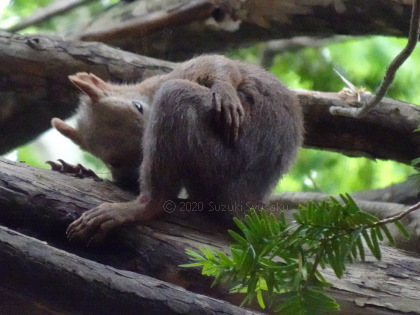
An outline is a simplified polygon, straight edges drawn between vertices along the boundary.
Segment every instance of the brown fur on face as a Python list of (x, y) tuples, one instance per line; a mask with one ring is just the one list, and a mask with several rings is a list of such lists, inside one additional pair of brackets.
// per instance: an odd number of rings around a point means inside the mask
[[(137, 184), (138, 176), (138, 169), (142, 160), (142, 154), (141, 141), (144, 129), (145, 119), (150, 110), (148, 103), (149, 99), (132, 86), (116, 85), (105, 82), (93, 74), (83, 73), (78, 73), (68, 78), (85, 94), (80, 97), (80, 103), (76, 113), (77, 117), (77, 125), (75, 129), (56, 117), (52, 121), (52, 126), (65, 136), (69, 138), (82, 149), (101, 159), (109, 168), (115, 181), (129, 186)], [(142, 103), (142, 113), (134, 106), (133, 102)]]

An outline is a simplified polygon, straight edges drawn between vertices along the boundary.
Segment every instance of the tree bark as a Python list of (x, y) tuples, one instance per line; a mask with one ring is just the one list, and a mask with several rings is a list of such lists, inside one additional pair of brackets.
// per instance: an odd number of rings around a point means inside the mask
[[(0, 159), (0, 223), (36, 232), (47, 240), (54, 239), (56, 244), (84, 256), (124, 269), (143, 273), (184, 287), (192, 291), (207, 294), (237, 303), (238, 296), (228, 297), (222, 287), (210, 289), (211, 280), (201, 275), (197, 269), (182, 268), (178, 266), (188, 262), (185, 252), (186, 247), (195, 250), (206, 245), (220, 250), (226, 250), (228, 243), (225, 228), (216, 220), (207, 217), (202, 213), (182, 211), (166, 214), (159, 219), (149, 223), (123, 228), (111, 234), (103, 249), (84, 249), (67, 243), (64, 238), (64, 231), (67, 224), (84, 211), (95, 206), (101, 202), (131, 200), (132, 195), (113, 186), (110, 182), (75, 178), (58, 173)], [(371, 256), (367, 256), (367, 263), (359, 263), (349, 266), (346, 276), (341, 279), (335, 279), (331, 270), (327, 269), (323, 273), (328, 281), (333, 283), (334, 287), (331, 293), (340, 303), (345, 312), (372, 314), (419, 313), (420, 301), (417, 295), (420, 288), (420, 259), (394, 249), (383, 247), (383, 260), (377, 263)], [(22, 269), (21, 277), (29, 281), (38, 275)], [(80, 265), (74, 265), (70, 270), (85, 270), (85, 260)], [(98, 266), (90, 270), (95, 274), (104, 267)], [(52, 273), (44, 277), (59, 278)], [(125, 272), (111, 271), (115, 273), (126, 276)], [(4, 255), (0, 253), (0, 261), (5, 261)], [(131, 255), (127, 254), (126, 249), (131, 249)], [(131, 274), (126, 281), (133, 281)], [(8, 256), (6, 265), (11, 265)], [(84, 295), (83, 285), (79, 285)], [(91, 277), (88, 271), (85, 276)], [(114, 256), (112, 261), (108, 256)], [(66, 285), (62, 290), (68, 290)]]
[(0, 31), (0, 105), (0, 134), (8, 136), (0, 138), (0, 155), (35, 138), (41, 133), (50, 128), (50, 120), (54, 117), (67, 118), (73, 113), (78, 103), (78, 92), (66, 77), (80, 71), (92, 72), (107, 80), (112, 80), (116, 82), (135, 82), (140, 81), (150, 76), (170, 71), (173, 64), (164, 61), (160, 61), (117, 50), (102, 44), (66, 41), (55, 37), (32, 35), (20, 36)]
[[(88, 260), (55, 248), (40, 241), (0, 226), (0, 286), (13, 292), (23, 300), (25, 305), (20, 305), (20, 312), (24, 311), (26, 305), (31, 306), (35, 299), (38, 309), (42, 305), (43, 311), (54, 313), (111, 314), (139, 314), (139, 310), (145, 310), (149, 314), (256, 314), (225, 302), (190, 292), (180, 287), (146, 276), (136, 273), (117, 269)], [(16, 306), (5, 299), (0, 303), (3, 314), (15, 311)]]
[(351, 195), (357, 198), (364, 200), (374, 201), (389, 202), (404, 204), (414, 204), (420, 200), (420, 188), (411, 180), (409, 179), (405, 181), (400, 183), (394, 184), (384, 188), (360, 191), (358, 191)]
[[(3, 105), (0, 109), (0, 133), (8, 136), (0, 138), (0, 155), (32, 139), (50, 127), (51, 117), (67, 118), (74, 110), (77, 105), (78, 92), (67, 79), (68, 75), (81, 71), (92, 72), (106, 80), (117, 82), (136, 82), (150, 76), (170, 71), (175, 64), (144, 57), (114, 49), (102, 44), (64, 41), (58, 38), (33, 35), (22, 36), (0, 33), (0, 78), (0, 101)], [(420, 124), (420, 108), (409, 104), (385, 98), (380, 105), (361, 120), (329, 115), (328, 108), (333, 105), (352, 106), (356, 100), (343, 94), (296, 90), (304, 110), (306, 127), (305, 146), (336, 151), (349, 155), (366, 156), (371, 158), (390, 159), (406, 163), (420, 156), (420, 134), (411, 132)]]
[(100, 41), (123, 49), (150, 56), (160, 56), (165, 59), (174, 60), (185, 60), (203, 52), (219, 51), (267, 40), (289, 38), (299, 36), (324, 37), (334, 35), (374, 35), (407, 36), (412, 2), (404, 0), (375, 0), (365, 1), (343, 0), (308, 1), (302, 2), (263, 0), (250, 0), (246, 1), (236, 0), (146, 0), (129, 3), (121, 3), (105, 12), (87, 26), (82, 33), (74, 34), (75, 38), (93, 41)]

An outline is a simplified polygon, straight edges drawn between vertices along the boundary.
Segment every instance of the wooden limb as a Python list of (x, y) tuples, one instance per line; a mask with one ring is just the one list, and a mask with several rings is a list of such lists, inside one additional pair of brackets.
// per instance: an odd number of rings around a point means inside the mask
[[(42, 305), (44, 309), (61, 313), (130, 314), (139, 314), (140, 309), (150, 314), (220, 314), (256, 314), (225, 302), (190, 292), (182, 288), (150, 277), (127, 271), (120, 270), (85, 259), (50, 246), (43, 242), (23, 235), (7, 228), (0, 227), (0, 287), (14, 291), (16, 295), (23, 297), (28, 296), (37, 300), (37, 308)], [(7, 313), (13, 305), (8, 305), (7, 301), (2, 300), (2, 313)]]
[(335, 151), (350, 156), (362, 156), (372, 159), (390, 159), (408, 164), (414, 159), (420, 156), (420, 133), (413, 132), (420, 124), (420, 108), (403, 102), (386, 98), (382, 100), (381, 104), (369, 112), (367, 116), (358, 120), (348, 117), (329, 115), (330, 106), (353, 106), (357, 101), (356, 97), (348, 96), (343, 93), (330, 93), (309, 91), (298, 89), (297, 93), (305, 115), (305, 135), (304, 146), (314, 148)]
[[(72, 113), (77, 105), (78, 92), (67, 79), (67, 75), (82, 71), (94, 73), (104, 79), (116, 82), (136, 82), (150, 76), (170, 71), (175, 64), (139, 56), (96, 43), (68, 42), (57, 38), (34, 35), (14, 35), (0, 31), (0, 76), (5, 79), (0, 81), (0, 133), (9, 136), (0, 138), (0, 155), (31, 140), (50, 127), (50, 121), (52, 117), (66, 118)], [(329, 115), (329, 107), (334, 105), (351, 106), (358, 101), (343, 94), (296, 90), (304, 110), (306, 130), (305, 143), (307, 147), (336, 151), (353, 156), (366, 156), (371, 158), (390, 159), (409, 164), (411, 160), (420, 156), (420, 134), (411, 132), (420, 124), (420, 109), (416, 106), (385, 98), (380, 106), (371, 112), (364, 118), (356, 121), (350, 118)]]
[(30, 15), (24, 18), (16, 24), (7, 29), (7, 31), (12, 32), (16, 32), (26, 28), (32, 26), (36, 25), (57, 15), (62, 14), (78, 6), (94, 1), (95, 0), (57, 0), (44, 7), (38, 9)]
[(298, 36), (308, 36), (312, 37), (340, 35), (376, 35), (407, 36), (411, 5), (407, 0), (396, 0), (392, 1), (374, 0), (359, 2), (355, 4), (353, 0), (342, 0), (338, 2), (334, 0), (295, 2), (264, 0), (194, 0), (144, 0), (116, 6), (105, 12), (94, 21), (85, 27), (84, 31), (73, 36), (78, 39), (104, 42), (123, 49), (146, 55), (172, 60), (185, 60), (203, 52), (225, 51), (226, 49), (269, 40), (290, 38)]
[[(131, 199), (132, 195), (115, 187), (107, 181), (96, 182), (91, 179), (78, 179), (58, 173), (0, 159), (0, 223), (30, 231), (34, 231), (43, 237), (47, 234), (58, 245), (84, 256), (106, 261), (108, 265), (118, 266), (123, 269), (144, 273), (162, 280), (181, 285), (189, 290), (239, 302), (241, 298), (229, 295), (220, 287), (210, 288), (211, 279), (203, 276), (194, 268), (182, 268), (178, 266), (188, 261), (184, 251), (187, 247), (196, 250), (204, 245), (221, 250), (226, 250), (228, 243), (227, 234), (224, 227), (216, 220), (211, 219), (198, 212), (183, 212), (167, 214), (159, 219), (148, 224), (123, 228), (112, 234), (105, 245), (105, 250), (69, 246), (63, 236), (66, 225), (77, 215), (103, 201), (112, 201), (116, 202)], [(419, 314), (420, 301), (417, 294), (420, 289), (420, 259), (390, 248), (383, 248), (383, 260), (377, 263), (372, 256), (367, 255), (367, 263), (350, 265), (343, 279), (335, 279), (332, 270), (327, 269), (322, 274), (335, 285), (331, 293), (339, 302), (345, 312), (369, 314), (383, 314), (408, 313)], [(68, 269), (76, 271), (79, 284), (74, 287), (52, 285), (58, 290), (75, 290), (84, 297), (93, 297), (84, 291), (85, 280), (97, 272), (84, 260), (77, 260), (71, 255), (67, 256), (59, 252)], [(51, 274), (36, 272), (32, 267), (21, 270), (20, 278), (25, 286), (28, 280), (28, 291), (40, 290), (38, 274), (42, 276), (42, 280), (49, 279)], [(11, 258), (10, 245), (2, 240), (5, 250), (0, 252), (0, 263), (11, 268), (15, 266), (28, 266), (26, 260), (30, 258), (28, 254), (20, 260)], [(125, 285), (133, 285), (136, 291), (142, 284), (133, 280), (132, 274), (96, 265), (99, 272), (103, 272), (120, 275), (128, 282), (120, 282), (116, 288), (121, 288)], [(0, 283), (5, 283), (8, 274), (14, 274), (0, 265)], [(112, 285), (102, 291), (101, 282), (99, 295), (106, 292), (114, 294), (115, 290)], [(27, 247), (26, 253), (31, 253), (32, 247), (36, 252), (40, 245)], [(40, 257), (42, 263), (51, 256), (44, 253)], [(11, 240), (17, 240), (17, 235), (7, 232)], [(70, 272), (66, 272), (64, 279), (75, 276)], [(131, 255), (127, 255), (124, 249), (131, 248)], [(47, 266), (52, 272), (56, 272), (56, 267)], [(63, 278), (55, 274), (53, 281)], [(131, 297), (123, 297), (121, 301), (129, 301)], [(117, 250), (112, 251), (112, 243)], [(137, 275), (137, 279), (147, 279)], [(108, 257), (114, 255), (112, 262)], [(165, 289), (169, 285), (163, 284)]]
[(420, 192), (418, 187), (410, 180), (406, 180), (406, 181), (399, 183), (394, 184), (380, 189), (373, 189), (369, 190), (357, 191), (351, 195), (357, 198), (362, 200), (373, 201), (388, 202), (404, 204), (414, 204), (420, 200)]
[(103, 44), (65, 41), (56, 37), (32, 35), (15, 35), (0, 31), (0, 99), (0, 134), (8, 136), (0, 138), (0, 154), (4, 154), (10, 150), (33, 139), (41, 133), (51, 127), (50, 122), (53, 117), (67, 118), (73, 113), (78, 103), (78, 92), (67, 78), (68, 75), (83, 71), (94, 73), (106, 80), (112, 80), (116, 82), (136, 82), (150, 76), (170, 71), (171, 63), (155, 60), (114, 49)]

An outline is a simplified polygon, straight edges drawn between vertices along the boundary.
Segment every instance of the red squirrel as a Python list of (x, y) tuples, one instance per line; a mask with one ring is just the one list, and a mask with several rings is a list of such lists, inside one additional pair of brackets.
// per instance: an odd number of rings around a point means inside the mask
[(110, 230), (127, 223), (151, 220), (164, 212), (164, 202), (176, 199), (181, 189), (185, 187), (189, 199), (200, 202), (208, 208), (237, 204), (244, 206), (264, 203), (280, 178), (288, 169), (294, 159), (303, 139), (303, 121), (301, 109), (296, 96), (272, 74), (256, 66), (215, 55), (204, 55), (179, 64), (170, 73), (152, 77), (134, 85), (118, 85), (105, 82), (93, 74), (79, 73), (68, 78), (83, 92), (77, 114), (77, 127), (73, 128), (58, 118), (52, 118), (52, 126), (85, 150), (102, 159), (109, 168), (116, 181), (139, 182), (140, 194), (134, 201), (125, 203), (105, 203), (86, 212), (68, 227), (67, 235), (70, 240), (76, 239), (91, 244), (100, 242)]

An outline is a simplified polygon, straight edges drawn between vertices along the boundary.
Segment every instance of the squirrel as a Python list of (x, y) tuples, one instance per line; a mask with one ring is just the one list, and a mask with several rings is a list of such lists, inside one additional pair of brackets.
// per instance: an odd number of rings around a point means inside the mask
[(85, 150), (102, 159), (109, 168), (115, 181), (134, 184), (139, 180), (140, 194), (134, 201), (123, 203), (105, 203), (84, 213), (67, 228), (67, 236), (69, 240), (77, 239), (90, 245), (101, 242), (110, 230), (127, 223), (151, 220), (164, 212), (165, 202), (176, 199), (181, 189), (185, 188), (190, 200), (198, 201), (209, 208), (237, 204), (249, 206), (263, 204), (283, 174), (287, 171), (303, 141), (303, 115), (296, 95), (273, 75), (259, 67), (217, 55), (204, 55), (176, 65), (170, 73), (151, 77), (137, 84), (125, 85), (111, 84), (92, 74), (78, 73), (69, 77), (70, 81), (83, 92), (77, 112), (77, 127), (73, 128), (58, 118), (52, 118), (52, 126), (65, 136)]

